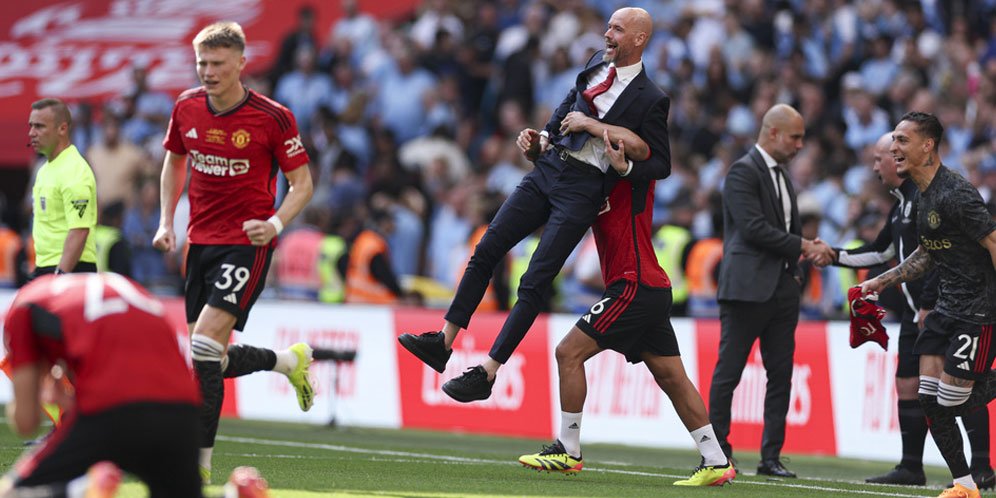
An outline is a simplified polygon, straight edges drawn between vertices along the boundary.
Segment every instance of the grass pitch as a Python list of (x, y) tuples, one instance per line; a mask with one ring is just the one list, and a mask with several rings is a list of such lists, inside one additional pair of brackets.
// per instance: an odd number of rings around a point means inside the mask
[[(795, 457), (786, 465), (803, 478), (786, 480), (760, 478), (752, 474), (757, 463), (756, 455), (738, 454), (743, 472), (734, 484), (719, 488), (676, 488), (671, 482), (687, 477), (699, 460), (695, 452), (594, 444), (584, 445), (585, 469), (576, 476), (536, 472), (517, 464), (518, 455), (535, 452), (550, 441), (475, 436), (435, 432), (334, 428), (265, 422), (223, 420), (214, 454), (214, 486), (208, 487), (207, 496), (221, 496), (221, 484), (236, 465), (255, 465), (270, 483), (272, 498), (367, 497), (655, 497), (713, 496), (738, 497), (913, 497), (936, 496), (949, 479), (946, 469), (928, 467), (928, 487), (898, 487), (863, 484), (863, 478), (889, 470), (888, 463), (821, 457)], [(23, 450), (22, 444), (5, 425), (0, 430), (0, 467), (6, 472)], [(146, 497), (145, 488), (138, 482), (128, 482), (117, 496), (125, 498)]]

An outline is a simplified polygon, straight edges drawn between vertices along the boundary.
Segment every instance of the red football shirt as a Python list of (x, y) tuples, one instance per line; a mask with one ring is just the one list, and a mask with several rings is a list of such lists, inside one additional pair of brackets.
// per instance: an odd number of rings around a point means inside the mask
[(54, 364), (58, 359), (65, 362), (75, 387), (77, 406), (81, 414), (90, 414), (125, 404), (139, 402), (200, 403), (199, 392), (193, 375), (181, 354), (174, 330), (165, 317), (162, 303), (136, 284), (122, 276), (109, 272), (40, 277), (18, 292), (5, 319), (4, 338), (12, 368), (40, 361)]
[(651, 237), (654, 189), (655, 181), (634, 184), (623, 178), (615, 186), (604, 204), (593, 228), (597, 250), (601, 264), (604, 282), (608, 285), (620, 279), (624, 279), (655, 288), (670, 288), (669, 278), (657, 261)]
[(181, 93), (174, 107), (163, 146), (172, 153), (187, 155), (191, 171), (189, 187), (190, 217), (188, 236), (191, 243), (215, 245), (252, 245), (242, 229), (243, 222), (252, 219), (267, 220), (274, 212), (277, 165), (285, 173), (309, 163), (294, 117), (288, 109), (248, 88), (244, 101), (225, 113), (217, 113), (211, 108), (204, 88), (195, 88)]

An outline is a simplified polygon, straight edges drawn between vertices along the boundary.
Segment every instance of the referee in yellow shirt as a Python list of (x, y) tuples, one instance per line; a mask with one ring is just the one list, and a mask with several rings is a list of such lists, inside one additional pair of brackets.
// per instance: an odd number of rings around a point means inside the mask
[(51, 273), (96, 272), (96, 253), (93, 232), (97, 218), (97, 205), (94, 175), (89, 165), (70, 141), (71, 115), (65, 103), (58, 99), (47, 98), (33, 102), (29, 120), (29, 132), (30, 146), (39, 154), (46, 158), (46, 163), (38, 170), (33, 188), (33, 226), (32, 233), (36, 255), (36, 268), (31, 278)]

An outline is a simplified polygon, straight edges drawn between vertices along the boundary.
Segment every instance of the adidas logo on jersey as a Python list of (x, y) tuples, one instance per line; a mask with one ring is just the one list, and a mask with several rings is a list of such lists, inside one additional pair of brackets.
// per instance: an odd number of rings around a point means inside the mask
[(198, 139), (198, 135), (196, 129), (197, 128), (191, 128), (185, 135), (186, 138), (194, 139)]
[(237, 304), (237, 300), (235, 295), (234, 293), (230, 293), (223, 298), (224, 300), (225, 301), (233, 304)]
[(968, 361), (964, 361), (956, 367), (963, 370), (970, 371), (971, 367)]

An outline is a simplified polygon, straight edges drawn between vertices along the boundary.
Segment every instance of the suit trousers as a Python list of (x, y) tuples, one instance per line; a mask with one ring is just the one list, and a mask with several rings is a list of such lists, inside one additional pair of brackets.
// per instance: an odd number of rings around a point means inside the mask
[(798, 323), (800, 300), (800, 284), (787, 272), (783, 272), (773, 296), (765, 302), (720, 301), (721, 334), (717, 364), (713, 374), (709, 399), (709, 417), (721, 446), (728, 456), (732, 456), (732, 448), (728, 440), (731, 421), (731, 407), (734, 390), (739, 383), (755, 339), (760, 341), (760, 351), (767, 378), (764, 406), (764, 425), (761, 446), (761, 459), (778, 459), (784, 442), (786, 418), (789, 407), (795, 345), (795, 330)]
[(561, 160), (552, 148), (535, 162), (535, 167), (521, 182), (501, 207), (482, 238), (469, 261), (454, 298), (445, 316), (446, 320), (462, 328), (467, 328), (471, 317), (481, 300), (499, 261), (519, 242), (545, 224), (539, 243), (519, 284), (516, 303), (511, 310), (490, 352), (490, 357), (504, 365), (535, 320), (556, 276), (575, 247), (595, 220), (606, 195), (606, 177), (568, 164)]

